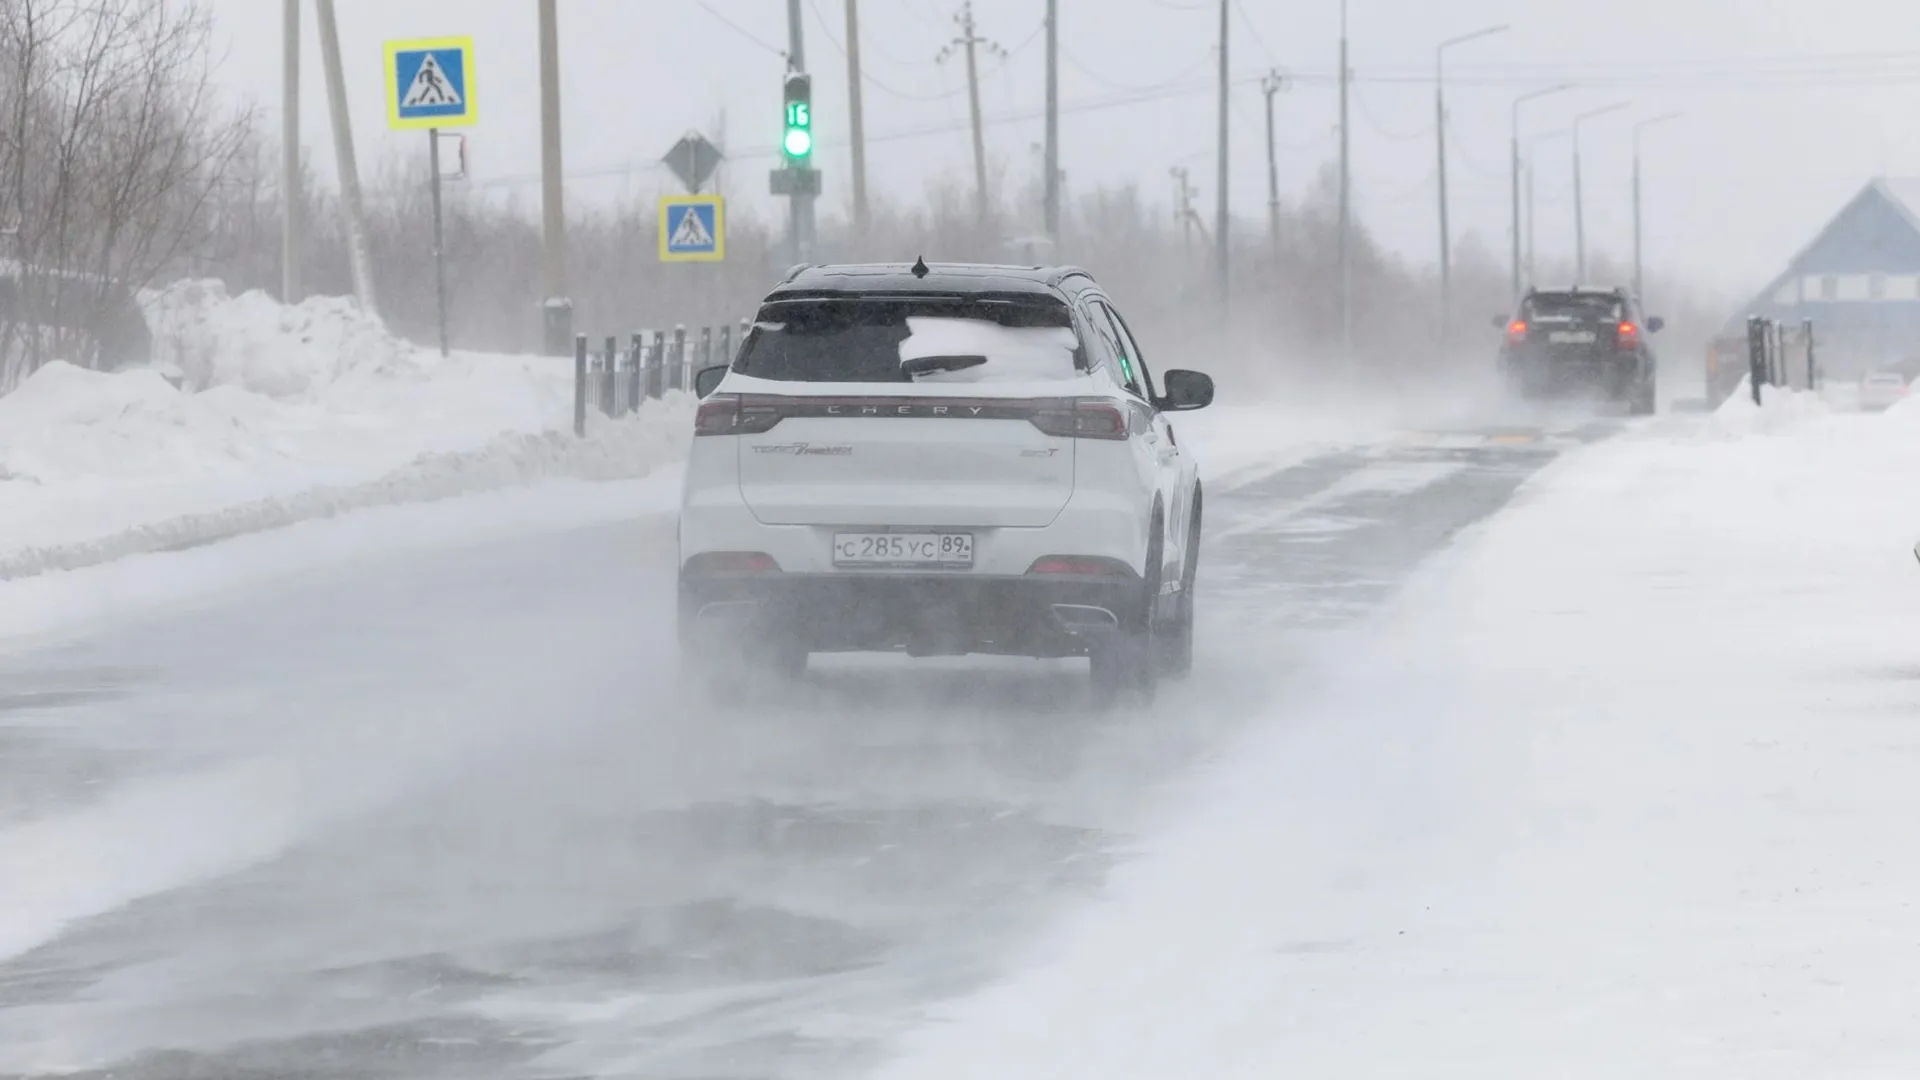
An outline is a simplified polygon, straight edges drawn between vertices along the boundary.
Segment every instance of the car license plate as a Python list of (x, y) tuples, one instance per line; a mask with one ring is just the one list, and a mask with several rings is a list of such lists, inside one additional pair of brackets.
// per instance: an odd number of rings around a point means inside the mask
[(896, 566), (971, 567), (973, 560), (973, 534), (964, 532), (903, 532), (899, 533), (835, 533), (833, 550), (834, 564), (841, 566)]
[(1549, 336), (1549, 342), (1554, 343), (1581, 344), (1589, 344), (1597, 341), (1597, 334), (1592, 331), (1552, 331)]

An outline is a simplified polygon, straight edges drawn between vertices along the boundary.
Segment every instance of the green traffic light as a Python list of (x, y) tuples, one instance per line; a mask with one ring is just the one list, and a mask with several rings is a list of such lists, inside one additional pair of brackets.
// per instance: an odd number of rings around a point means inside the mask
[(812, 143), (812, 137), (808, 130), (796, 127), (787, 129), (784, 139), (784, 149), (787, 155), (796, 158), (804, 157), (810, 154)]

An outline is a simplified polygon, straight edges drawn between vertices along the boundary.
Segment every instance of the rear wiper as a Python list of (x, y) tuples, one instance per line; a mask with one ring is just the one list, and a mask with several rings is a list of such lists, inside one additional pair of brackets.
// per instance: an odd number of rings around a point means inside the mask
[(985, 355), (930, 355), (901, 361), (901, 370), (910, 377), (927, 374), (956, 371), (984, 365), (989, 361)]

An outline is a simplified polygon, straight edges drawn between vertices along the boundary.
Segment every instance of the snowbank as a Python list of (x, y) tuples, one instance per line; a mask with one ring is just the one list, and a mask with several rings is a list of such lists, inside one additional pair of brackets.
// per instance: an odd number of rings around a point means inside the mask
[(1786, 397), (1717, 417), (1670, 418), (1570, 456), (1531, 481), (1509, 509), (1440, 560), (1383, 616), (1315, 665), (1325, 677), (1167, 798), (1161, 822), (1096, 902), (1064, 921), (1002, 982), (948, 1007), (903, 1042), (883, 1076), (1053, 1078), (1372, 1076), (1780, 1078), (1902, 1075), (1919, 1058), (1920, 862), (1905, 855), (1920, 805), (1913, 720), (1920, 712), (1920, 578), (1909, 550), (1920, 533), (1920, 503), (1911, 498), (1916, 415), (1828, 415)]
[(585, 443), (571, 437), (572, 372), (569, 360), (456, 352), (448, 358), (407, 344), (343, 299), (318, 297), (287, 307), (258, 292), (230, 298), (218, 282), (186, 282), (144, 299), (156, 342), (155, 368), (106, 375), (55, 362), (40, 370), (0, 402), (0, 579), (86, 565), (138, 552), (196, 544), (355, 508), (480, 491), (548, 477), (631, 478), (680, 457), (690, 433), (692, 399), (678, 393), (618, 422), (596, 421)]

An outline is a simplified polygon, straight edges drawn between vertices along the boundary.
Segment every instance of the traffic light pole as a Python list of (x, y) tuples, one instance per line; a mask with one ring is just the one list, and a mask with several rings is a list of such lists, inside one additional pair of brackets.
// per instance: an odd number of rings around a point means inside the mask
[[(813, 246), (814, 223), (814, 195), (799, 185), (790, 197), (790, 232), (794, 263), (806, 262)], [(804, 51), (802, 0), (788, 0), (789, 36), (788, 62), (790, 72), (803, 73), (807, 70)], [(797, 167), (804, 168), (810, 164), (810, 145), (808, 159)]]

